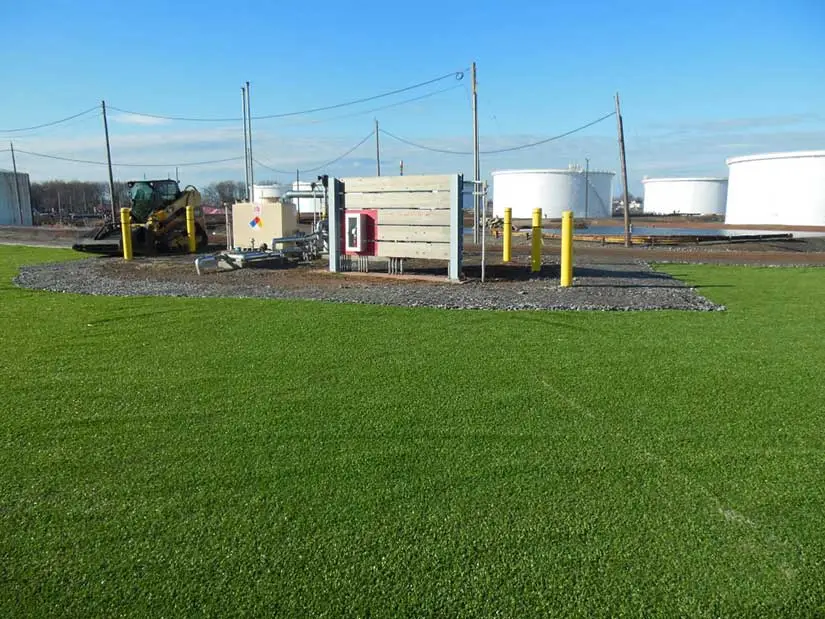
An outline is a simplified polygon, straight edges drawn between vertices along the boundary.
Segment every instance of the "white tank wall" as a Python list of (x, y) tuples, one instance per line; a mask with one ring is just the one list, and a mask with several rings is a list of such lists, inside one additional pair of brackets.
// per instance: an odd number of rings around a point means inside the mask
[(23, 217), (21, 221), (15, 188), (15, 177), (12, 171), (0, 170), (0, 225), (32, 225), (32, 213), (29, 186), (29, 178), (28, 174), (18, 172), (17, 176)]
[(597, 218), (610, 217), (612, 208), (612, 183), (615, 173), (600, 171), (586, 171), (581, 168), (575, 167), (570, 169), (546, 170), (506, 170), (493, 172), (493, 211), (495, 216), (502, 217), (506, 207), (511, 208), (513, 218), (530, 219), (534, 208), (541, 208), (543, 217), (548, 218), (561, 218), (563, 211), (572, 210), (575, 218)]
[(727, 195), (727, 179), (717, 178), (651, 178), (642, 180), (644, 187), (644, 198), (643, 213), (666, 215), (674, 214), (709, 215), (724, 215)]
[(801, 151), (784, 153), (773, 153), (728, 159), (729, 179), (725, 224), (737, 225), (752, 224), (825, 226), (825, 151)]
[(289, 187), (277, 184), (271, 184), (269, 185), (253, 185), (253, 202), (258, 201), (277, 201)]
[[(296, 205), (299, 214), (323, 213), (323, 202), (324, 188), (320, 183), (316, 183), (316, 188), (317, 198), (311, 197), (307, 197), (291, 198)], [(304, 191), (308, 192), (312, 191), (312, 183), (307, 181), (296, 182), (292, 183), (291, 187), (293, 191)]]

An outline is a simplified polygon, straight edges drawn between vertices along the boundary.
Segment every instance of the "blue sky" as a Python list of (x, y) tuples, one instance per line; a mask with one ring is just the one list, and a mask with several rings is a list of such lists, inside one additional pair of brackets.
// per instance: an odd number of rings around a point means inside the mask
[[(288, 112), (369, 96), (467, 68), (474, 59), (479, 70), (479, 109), (482, 150), (534, 141), (569, 130), (612, 111), (614, 92), (621, 92), (631, 190), (639, 192), (643, 176), (726, 175), (725, 158), (759, 151), (825, 149), (825, 3), (815, 0), (686, 1), (490, 2), (333, 2), (318, 0), (314, 3), (145, 1), (121, 10), (113, 1), (2, 2), (0, 130), (35, 125), (88, 109), (104, 98), (110, 106), (141, 112), (190, 117), (234, 117), (240, 114), (240, 85), (252, 82), (253, 115)], [(464, 151), (472, 146), (468, 75), (367, 104), (320, 114), (255, 122), (254, 157), (276, 169), (310, 168), (337, 157), (369, 133), (376, 116), (386, 130), (424, 145)], [(161, 122), (111, 111), (110, 126), (114, 161), (169, 164), (243, 156), (240, 123)], [(542, 147), (482, 158), (483, 173), (513, 167), (557, 167), (589, 160), (594, 168), (619, 170), (614, 118)], [(100, 117), (92, 113), (63, 125), (24, 133), (0, 133), (3, 143), (13, 138), (18, 150), (93, 160), (105, 158)], [(384, 173), (394, 171), (403, 158), (406, 173), (472, 172), (472, 158), (423, 151), (381, 136)], [(105, 179), (104, 167), (41, 159), (21, 153), (17, 164), (37, 179), (60, 177)], [(196, 184), (242, 176), (242, 161), (181, 169), (182, 180)], [(340, 176), (374, 174), (374, 143), (370, 141), (327, 171)], [(175, 169), (116, 167), (118, 178), (173, 174)], [(418, 101), (370, 113), (369, 109), (450, 88)], [(255, 177), (284, 180), (288, 177), (260, 167)], [(7, 153), (0, 153), (0, 167), (10, 167)]]

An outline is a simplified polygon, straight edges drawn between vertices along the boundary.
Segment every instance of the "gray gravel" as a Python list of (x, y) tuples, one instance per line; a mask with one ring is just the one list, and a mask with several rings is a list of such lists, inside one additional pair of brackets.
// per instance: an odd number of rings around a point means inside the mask
[(199, 276), (195, 275), (191, 257), (185, 257), (174, 272), (152, 271), (152, 264), (135, 265), (145, 274), (136, 276), (137, 270), (124, 277), (111, 268), (111, 260), (96, 258), (85, 260), (24, 267), (14, 282), (21, 287), (55, 292), (121, 296), (152, 296), (302, 299), (415, 307), (421, 306), (441, 308), (519, 310), (653, 310), (670, 309), (711, 311), (724, 310), (681, 282), (661, 273), (655, 272), (644, 262), (576, 266), (573, 288), (561, 288), (558, 284), (557, 267), (547, 267), (540, 277), (515, 281), (496, 281), (483, 284), (472, 280), (459, 284), (435, 282), (403, 282), (319, 274), (286, 280), (280, 286), (271, 276), (288, 277), (290, 269), (280, 274), (259, 269), (250, 269)]

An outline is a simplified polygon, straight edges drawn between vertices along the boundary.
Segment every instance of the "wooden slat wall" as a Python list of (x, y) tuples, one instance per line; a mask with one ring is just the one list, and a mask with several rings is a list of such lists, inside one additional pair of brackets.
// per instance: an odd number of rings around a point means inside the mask
[(346, 209), (391, 209), (396, 208), (409, 209), (413, 208), (434, 210), (439, 209), (450, 210), (450, 195), (449, 191), (429, 192), (407, 192), (375, 193), (351, 193), (347, 190), (346, 199)]
[(378, 227), (376, 240), (380, 243), (382, 241), (425, 242), (438, 242), (450, 244), (450, 231), (449, 226), (439, 226), (435, 227), (429, 226), (382, 225)]
[(395, 192), (444, 191), (449, 195), (451, 175), (409, 175), (403, 176), (357, 177), (344, 179), (346, 194), (364, 192)]
[(416, 175), (408, 176), (366, 177), (344, 179), (346, 211), (367, 210), (376, 212), (376, 255), (386, 257), (450, 260), (451, 222), (451, 188), (454, 177), (449, 175)]
[(405, 209), (377, 209), (377, 224), (379, 228), (383, 225), (424, 226), (441, 226), (449, 228), (450, 220), (450, 210), (427, 210)]
[(384, 257), (411, 258), (416, 258), (440, 260), (450, 260), (450, 243), (435, 243), (413, 242), (400, 243), (386, 242), (378, 242), (376, 255)]

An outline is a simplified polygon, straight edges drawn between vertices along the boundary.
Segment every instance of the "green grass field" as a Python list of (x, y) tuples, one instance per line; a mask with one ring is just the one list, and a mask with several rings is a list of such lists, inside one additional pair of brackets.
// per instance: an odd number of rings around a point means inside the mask
[(825, 270), (670, 266), (666, 270), (699, 286), (702, 293), (728, 307), (728, 312), (570, 313), (464, 312), (263, 300), (101, 298), (23, 291), (11, 285), (18, 265), (71, 257), (69, 251), (0, 247), (0, 304), (2, 399), (0, 418), (0, 615), (42, 617), (304, 616), (571, 617), (802, 617), (825, 616), (825, 365)]

